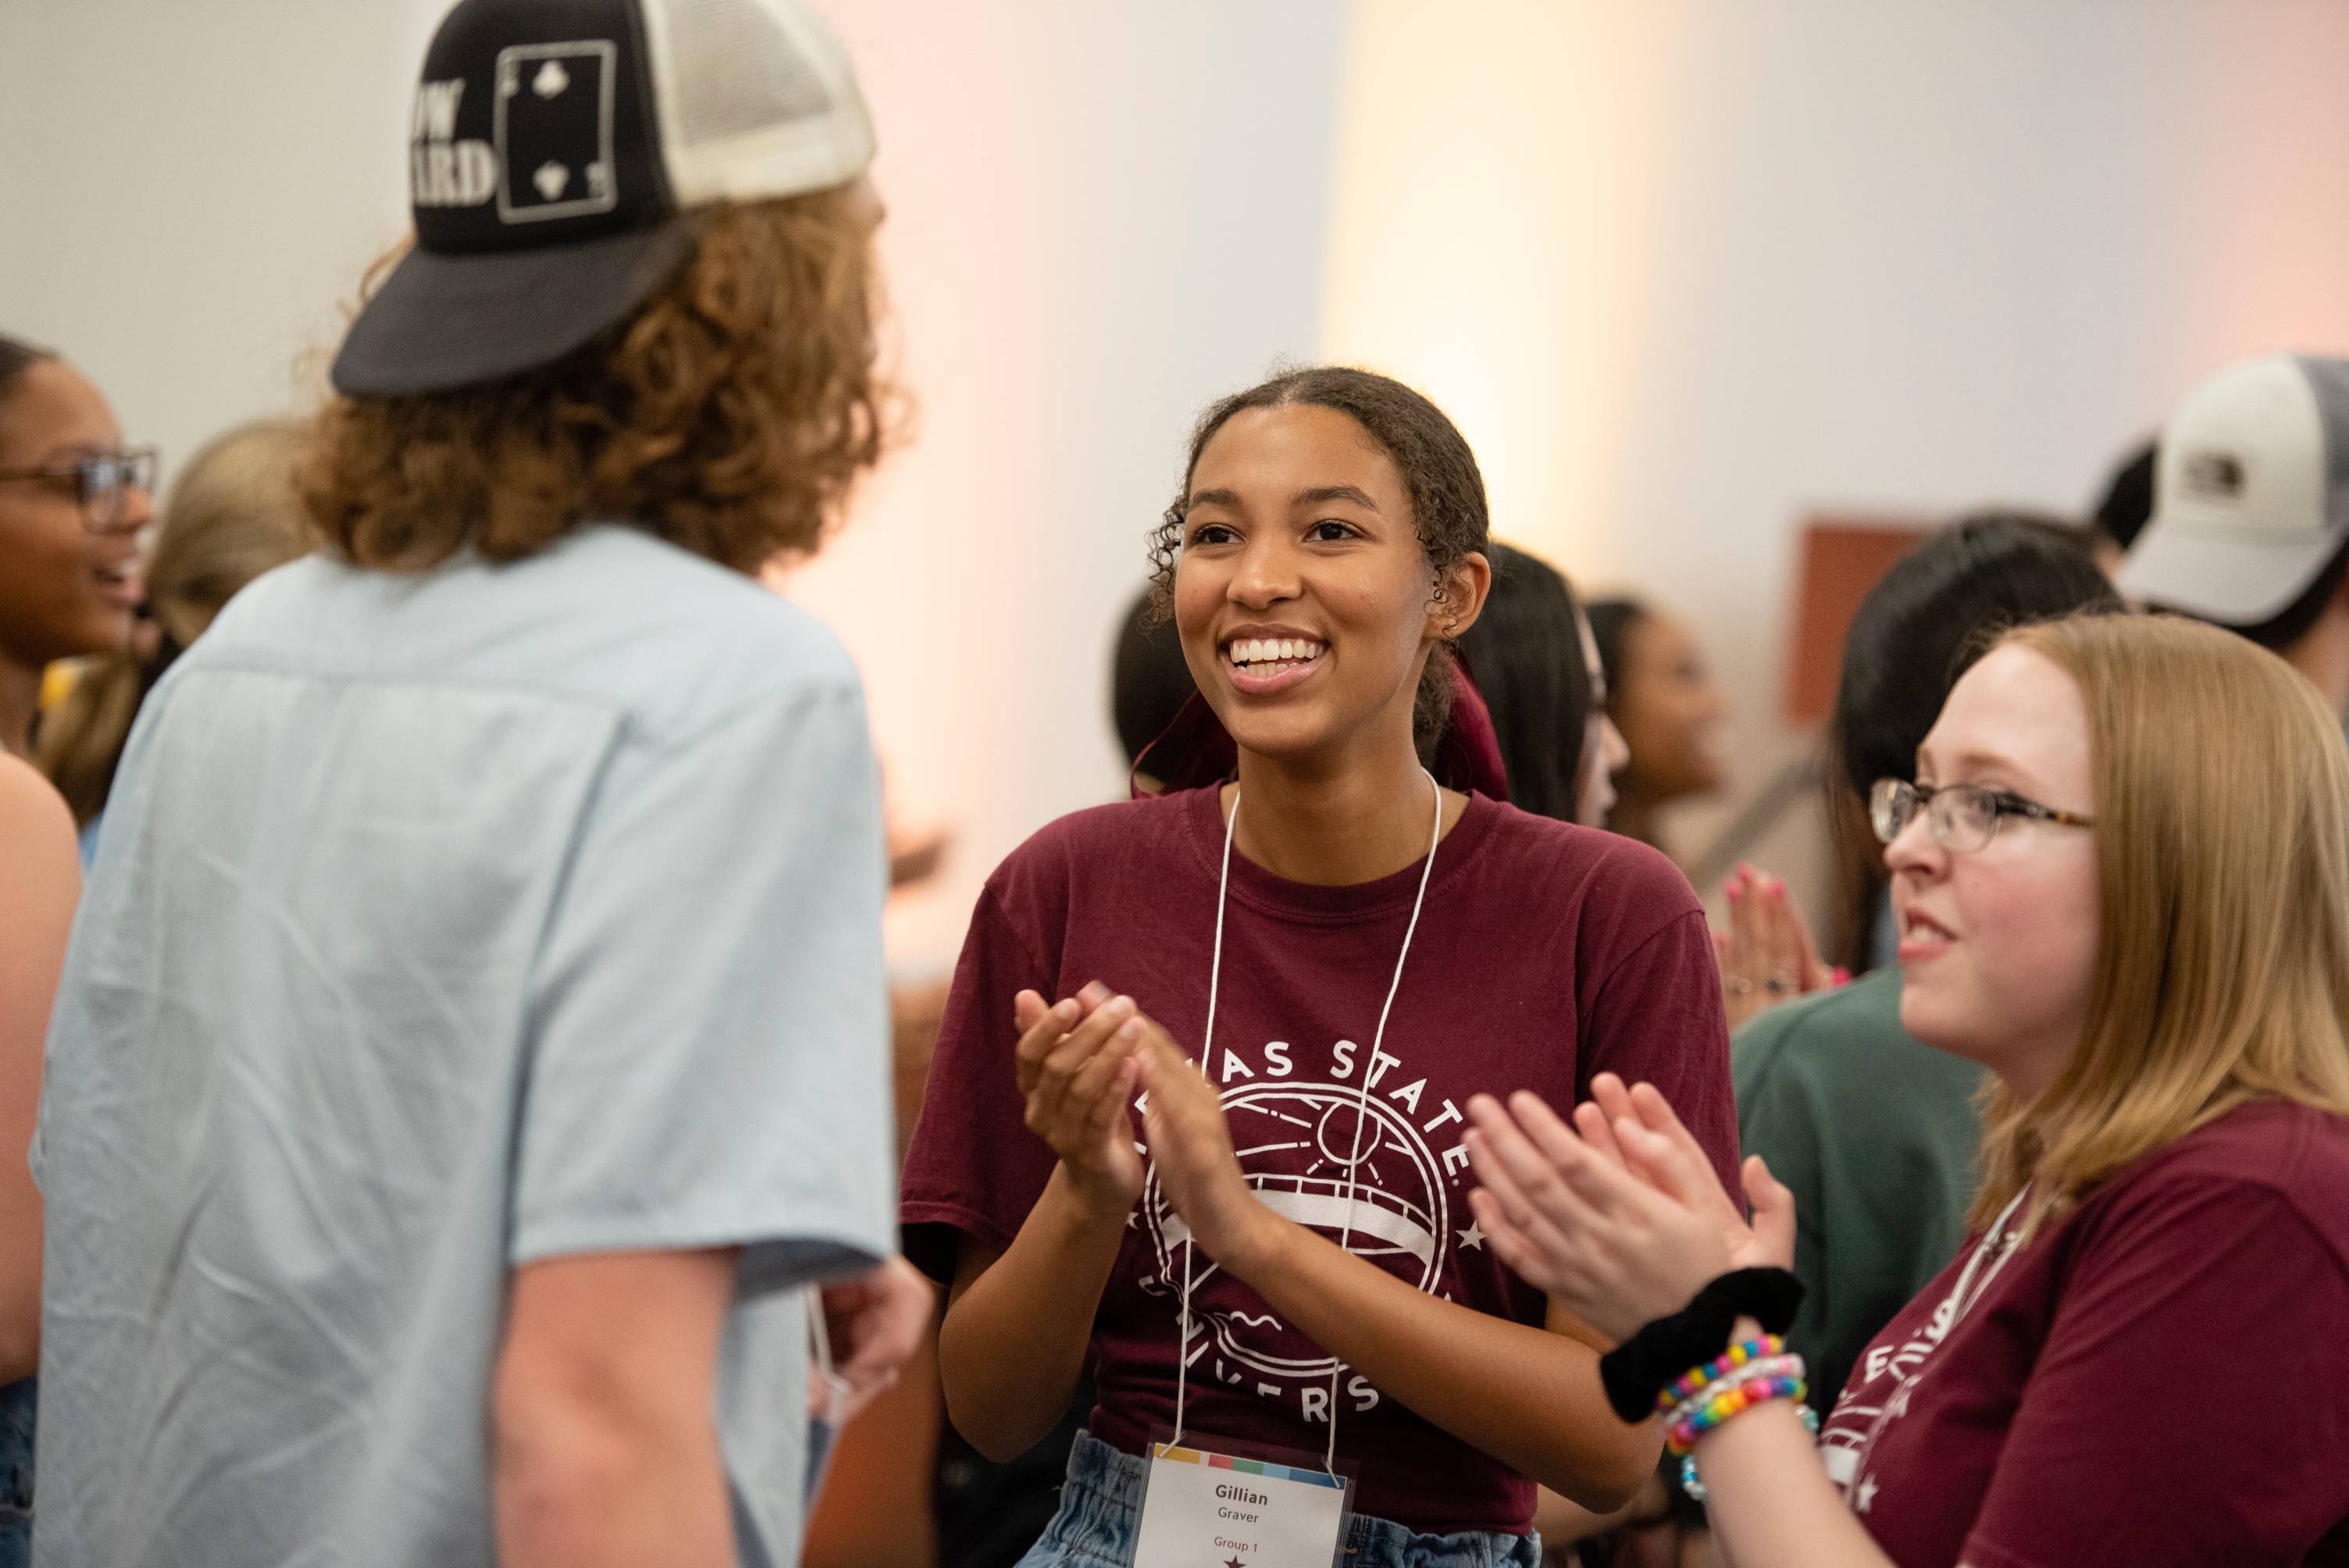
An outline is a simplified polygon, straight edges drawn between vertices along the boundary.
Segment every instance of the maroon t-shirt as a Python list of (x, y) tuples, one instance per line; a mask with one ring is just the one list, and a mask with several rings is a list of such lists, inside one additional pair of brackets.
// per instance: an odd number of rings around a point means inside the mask
[[(1474, 797), (1439, 850), (1381, 1049), (1371, 1047), (1420, 881), (1420, 866), (1361, 885), (1326, 888), (1282, 881), (1233, 853), (1216, 1033), (1207, 1056), (1248, 1181), (1267, 1203), (1337, 1241), (1365, 1074), (1371, 1094), (1350, 1248), (1427, 1293), (1529, 1325), (1542, 1322), (1547, 1302), (1495, 1258), (1464, 1199), (1473, 1179), (1460, 1139), (1470, 1096), (1529, 1088), (1563, 1111), (1602, 1068), (1661, 1088), (1731, 1181), (1737, 1137), (1717, 975), (1704, 919), (1690, 887), (1667, 860), (1644, 845)], [(1195, 1057), (1205, 1023), (1223, 830), (1216, 790), (1205, 789), (1076, 813), (1047, 827), (1001, 865), (982, 892), (955, 978), (902, 1188), (908, 1253), (939, 1279), (950, 1277), (957, 1233), (1008, 1245), (1047, 1182), (1055, 1156), (1024, 1124), (1014, 1069), (1013, 998), (1022, 987), (1063, 998), (1095, 978), (1131, 995)], [(1332, 1359), (1201, 1253), (1195, 1266), (1185, 1435), (1321, 1452), (1327, 1442)], [(1358, 1467), (1357, 1509), (1427, 1532), (1528, 1528), (1533, 1484), (1413, 1414), (1350, 1367), (1337, 1394), (1340, 1460)], [(1137, 1207), (1094, 1325), (1095, 1436), (1131, 1453), (1174, 1418), (1182, 1230), (1154, 1182)]]
[(2006, 1244), (2016, 1222), (1979, 1239), (1889, 1326), (1860, 1359), (1821, 1436), (1822, 1454), (1857, 1515), (1899, 1568), (2145, 1568), (2349, 1563), (2349, 1122), (2303, 1107), (2264, 1102), (2241, 1108), (2127, 1168), (2021, 1249)]

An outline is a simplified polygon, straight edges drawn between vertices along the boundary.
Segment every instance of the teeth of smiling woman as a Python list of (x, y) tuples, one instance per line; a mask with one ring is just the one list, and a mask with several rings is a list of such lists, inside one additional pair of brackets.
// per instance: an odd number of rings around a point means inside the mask
[(1323, 646), (1317, 643), (1298, 639), (1242, 639), (1230, 644), (1228, 656), (1234, 664), (1242, 665), (1284, 662), (1309, 662), (1319, 655)]

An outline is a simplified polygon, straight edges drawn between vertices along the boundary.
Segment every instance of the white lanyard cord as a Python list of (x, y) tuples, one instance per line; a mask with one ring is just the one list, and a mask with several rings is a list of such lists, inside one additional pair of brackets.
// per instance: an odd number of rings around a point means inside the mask
[[(1941, 1339), (1933, 1343), (1937, 1351), (1993, 1283), (2019, 1246), (2022, 1232), (2007, 1234), (2007, 1224), (2030, 1193), (2029, 1182), (2008, 1202), (1966, 1264), (1949, 1300), (1952, 1309)], [(1929, 1368), (1932, 1358), (1930, 1350), (1910, 1373), (1902, 1377), (1884, 1402), (1860, 1442), (1852, 1478), (1855, 1485), (1870, 1462), (1874, 1447), (1897, 1410), (1905, 1407), (1906, 1397)], [(1987, 1259), (1991, 1264), (1977, 1284), (1974, 1274)]]
[[(1442, 833), (1443, 792), (1433, 775), (1423, 768), (1433, 795), (1433, 810), (1429, 847), (1394, 973), (1377, 1023), (1370, 1058), (1363, 1062), (1358, 1093), (1358, 1114), (1350, 1157), (1340, 1247), (1350, 1244), (1358, 1185), (1363, 1129), (1371, 1114), (1370, 1087), (1381, 1053), (1384, 1033), (1419, 920)], [(1208, 1006), (1200, 1055), (1201, 1069), (1212, 1076), (1211, 1047), (1218, 995), (1225, 911), (1227, 900), (1229, 863), (1240, 800), (1236, 788), (1221, 861)], [(1181, 1303), (1181, 1337), (1178, 1343), (1177, 1406), (1174, 1443), (1179, 1444), (1183, 1431), (1189, 1349), (1192, 1237), (1185, 1233)], [(1329, 1408), (1330, 1434), (1324, 1467), (1333, 1477), (1339, 1411), (1340, 1381), (1346, 1368), (1333, 1357)]]

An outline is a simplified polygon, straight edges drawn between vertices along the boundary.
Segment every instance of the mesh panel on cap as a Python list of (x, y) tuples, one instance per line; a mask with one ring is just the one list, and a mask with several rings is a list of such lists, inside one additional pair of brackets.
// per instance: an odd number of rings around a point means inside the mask
[(796, 49), (771, 15), (753, 0), (667, 0), (664, 6), (670, 42), (670, 83), (678, 139), (688, 149), (823, 114), (832, 107), (823, 77)]

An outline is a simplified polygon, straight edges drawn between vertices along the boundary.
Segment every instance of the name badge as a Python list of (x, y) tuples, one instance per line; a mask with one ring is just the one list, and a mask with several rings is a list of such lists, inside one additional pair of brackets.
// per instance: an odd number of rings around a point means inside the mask
[(1339, 1563), (1351, 1485), (1317, 1466), (1293, 1465), (1159, 1442), (1151, 1446), (1133, 1568), (1331, 1568)]

